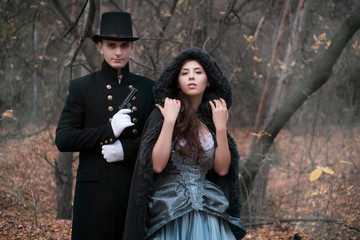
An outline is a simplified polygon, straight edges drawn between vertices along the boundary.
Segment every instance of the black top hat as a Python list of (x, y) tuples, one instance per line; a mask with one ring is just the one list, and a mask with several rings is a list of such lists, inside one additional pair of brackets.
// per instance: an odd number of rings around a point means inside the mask
[(109, 12), (103, 13), (101, 19), (100, 34), (93, 34), (93, 41), (96, 43), (102, 39), (114, 40), (119, 41), (135, 41), (139, 39), (138, 37), (133, 37), (132, 26), (131, 15), (126, 12), (122, 12), (117, 11), (113, 12)]

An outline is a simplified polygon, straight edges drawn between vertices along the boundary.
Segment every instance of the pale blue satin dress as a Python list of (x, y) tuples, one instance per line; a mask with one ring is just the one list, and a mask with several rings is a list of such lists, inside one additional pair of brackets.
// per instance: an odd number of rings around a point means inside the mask
[(229, 205), (228, 200), (220, 188), (205, 177), (207, 173), (213, 166), (215, 152), (214, 143), (211, 133), (205, 136), (200, 136), (202, 146), (205, 151), (204, 155), (200, 164), (195, 162), (192, 152), (185, 157), (181, 155), (173, 148), (170, 160), (163, 172), (156, 177), (152, 191), (149, 197), (148, 212), (149, 210), (149, 218), (147, 221), (147, 238), (161, 240), (217, 240), (224, 239), (231, 240), (235, 238), (230, 228), (229, 224), (242, 229), (245, 229), (244, 225), (240, 218), (233, 217), (225, 212)]

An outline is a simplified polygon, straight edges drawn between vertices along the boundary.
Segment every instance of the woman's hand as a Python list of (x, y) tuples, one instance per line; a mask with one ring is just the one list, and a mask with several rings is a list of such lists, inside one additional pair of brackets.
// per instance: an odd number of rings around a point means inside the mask
[(160, 106), (162, 105), (156, 104), (156, 105), (160, 110), (164, 118), (164, 121), (175, 123), (180, 111), (181, 106), (181, 102), (179, 100), (175, 99), (171, 99), (167, 97), (165, 98), (164, 107)]
[(213, 121), (216, 129), (216, 138), (218, 145), (215, 152), (214, 167), (215, 172), (221, 176), (225, 176), (228, 172), (231, 160), (231, 156), (228, 145), (227, 136), (227, 131), (226, 127), (228, 118), (228, 111), (226, 103), (224, 99), (221, 98), (217, 100), (210, 101), (212, 112)]
[(226, 128), (228, 117), (228, 111), (226, 103), (224, 99), (222, 98), (218, 99), (212, 100), (209, 101), (212, 111), (212, 115), (214, 124), (216, 128), (216, 130), (226, 130)]
[(153, 170), (155, 173), (159, 173), (163, 171), (167, 164), (170, 157), (171, 151), (172, 138), (176, 120), (179, 114), (181, 105), (180, 101), (175, 99), (165, 98), (164, 107), (156, 103), (156, 105), (160, 110), (164, 118), (164, 120), (160, 134), (154, 146), (152, 153), (152, 158)]

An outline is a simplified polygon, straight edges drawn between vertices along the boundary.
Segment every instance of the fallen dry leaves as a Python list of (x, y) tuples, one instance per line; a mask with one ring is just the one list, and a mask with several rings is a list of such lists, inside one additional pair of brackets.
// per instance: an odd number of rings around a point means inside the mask
[(9, 240), (14, 239), (70, 239), (71, 231), (71, 220), (62, 220), (56, 219), (56, 189), (53, 170), (47, 162), (43, 158), (46, 152), (46, 157), (52, 162), (57, 158), (58, 152), (56, 148), (53, 144), (47, 130), (39, 134), (23, 139), (3, 141), (0, 148), (0, 177), (1, 181), (0, 192), (0, 239), (5, 239)]
[[(327, 134), (326, 129), (314, 136), (289, 130), (282, 131), (276, 139), (276, 152), (270, 152), (266, 159), (271, 165), (266, 191), (267, 195), (263, 202), (262, 209), (256, 214), (242, 217), (248, 225), (251, 218), (253, 222), (265, 221), (269, 223), (257, 226), (249, 225), (246, 239), (360, 239), (360, 233), (350, 227), (360, 228), (360, 188), (359, 184), (360, 174), (360, 129), (340, 129), (336, 127), (331, 127), (331, 135)], [(54, 127), (49, 131), (45, 130), (35, 135), (21, 139), (9, 139), (1, 141), (0, 150), (0, 239), (52, 239), (61, 240), (70, 239), (71, 233), (71, 220), (62, 220), (56, 219), (56, 188), (53, 169), (44, 159), (45, 155), (52, 164), (58, 156), (58, 152), (50, 135), (54, 136)], [(242, 162), (246, 158), (252, 132), (245, 128), (231, 131), (237, 142)], [(320, 222), (279, 222), (279, 219), (332, 219), (348, 225), (343, 225)], [(310, 175), (319, 165), (324, 172), (326, 166), (332, 169), (333, 174), (323, 174), (311, 183)], [(37, 131), (31, 128), (25, 134)], [(242, 213), (248, 212), (245, 205)]]

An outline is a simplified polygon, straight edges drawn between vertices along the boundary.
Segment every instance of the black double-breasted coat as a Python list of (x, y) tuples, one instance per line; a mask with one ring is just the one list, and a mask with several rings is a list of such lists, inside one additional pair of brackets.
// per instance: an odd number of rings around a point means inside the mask
[[(141, 135), (145, 122), (154, 106), (152, 90), (154, 82), (147, 78), (130, 73), (128, 65), (123, 69), (122, 83), (118, 83), (117, 71), (104, 61), (101, 70), (83, 77), (70, 81), (68, 95), (56, 131), (56, 145), (60, 151), (79, 152), (79, 164), (77, 172), (74, 203), (72, 239), (84, 239), (88, 240), (95, 239), (122, 239), (123, 230), (127, 207), (129, 190), (134, 166), (140, 142)], [(126, 128), (117, 139), (114, 135), (110, 121), (114, 114), (118, 111), (118, 107), (134, 86), (139, 91), (131, 101), (133, 111), (130, 115), (134, 126)], [(124, 151), (124, 161), (109, 163), (104, 159), (101, 150), (101, 145), (115, 142), (119, 138)]]

